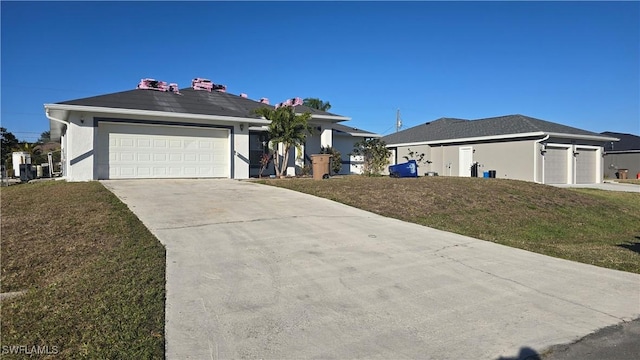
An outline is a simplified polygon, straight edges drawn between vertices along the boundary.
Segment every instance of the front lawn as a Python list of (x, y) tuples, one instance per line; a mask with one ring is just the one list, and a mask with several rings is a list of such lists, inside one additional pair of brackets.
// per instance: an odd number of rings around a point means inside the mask
[(640, 185), (640, 179), (623, 179), (621, 180), (616, 180), (617, 182), (622, 183), (629, 184)]
[(277, 179), (259, 181), (265, 184), (282, 187), (330, 199), (382, 215), (548, 255), (619, 270), (640, 273), (640, 193), (622, 193), (583, 189), (579, 190), (564, 189), (527, 182), (499, 179), (444, 177), (403, 178), (348, 176), (320, 181), (305, 179)]
[[(98, 182), (70, 183), (56, 181), (43, 183), (12, 186), (1, 190), (2, 211), (1, 216), (1, 292), (22, 292), (24, 294), (2, 300), (1, 318), (3, 358), (24, 358), (25, 351), (15, 347), (24, 346), (29, 352), (39, 345), (41, 351), (58, 358), (145, 359), (164, 357), (165, 249), (127, 207)], [(10, 347), (17, 351), (22, 351), (22, 355), (10, 355)]]

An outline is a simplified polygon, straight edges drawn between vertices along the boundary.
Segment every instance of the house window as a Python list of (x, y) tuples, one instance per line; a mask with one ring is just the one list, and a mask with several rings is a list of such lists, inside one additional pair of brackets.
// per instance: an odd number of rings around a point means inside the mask
[(260, 161), (263, 154), (268, 153), (268, 148), (264, 142), (264, 133), (260, 132), (250, 132), (249, 137), (249, 154), (250, 168), (255, 169), (260, 169)]

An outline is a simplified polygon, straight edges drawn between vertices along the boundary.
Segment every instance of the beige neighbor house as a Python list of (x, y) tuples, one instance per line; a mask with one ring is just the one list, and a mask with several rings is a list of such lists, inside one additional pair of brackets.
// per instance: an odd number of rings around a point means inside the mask
[[(251, 100), (244, 94), (237, 95), (226, 92), (226, 86), (214, 86), (207, 79), (194, 79), (191, 88), (178, 89), (176, 84), (159, 86), (155, 80), (143, 79), (137, 89), (49, 104), (45, 104), (45, 113), (50, 122), (51, 139), (61, 143), (63, 177), (70, 181), (84, 181), (105, 179), (160, 178), (222, 178), (245, 179), (258, 174), (260, 160), (266, 145), (264, 135), (269, 121), (255, 114), (255, 110), (262, 107), (273, 107), (267, 99)], [(301, 104), (301, 98), (294, 101), (288, 100), (286, 106), (293, 106), (297, 113), (311, 112), (310, 125), (315, 129), (299, 152), (292, 148), (286, 175), (296, 175), (310, 159), (309, 155), (319, 153), (322, 146), (337, 146), (342, 153), (343, 171), (352, 170), (351, 160), (346, 150), (364, 138), (378, 136), (372, 133), (338, 124), (351, 119), (344, 116), (309, 108)], [(262, 175), (268, 176), (274, 173), (272, 164)]]
[(472, 120), (443, 118), (388, 135), (382, 138), (392, 152), (392, 163), (403, 163), (409, 152), (425, 153), (424, 162), (419, 164), (419, 175), (432, 174), (436, 173), (441, 176), (452, 176), (471, 177), (474, 169), (481, 178), (485, 172), (494, 173), (496, 178), (514, 179), (547, 184), (568, 184), (599, 183), (603, 180), (602, 166), (603, 146), (605, 142), (616, 142), (618, 138), (571, 127), (522, 115), (508, 115), (498, 117)]
[(610, 137), (620, 138), (620, 142), (607, 142), (604, 146), (603, 171), (605, 179), (615, 179), (620, 177), (618, 171), (624, 169), (628, 178), (636, 178), (640, 172), (640, 136), (631, 134), (612, 132), (605, 132), (601, 134)]

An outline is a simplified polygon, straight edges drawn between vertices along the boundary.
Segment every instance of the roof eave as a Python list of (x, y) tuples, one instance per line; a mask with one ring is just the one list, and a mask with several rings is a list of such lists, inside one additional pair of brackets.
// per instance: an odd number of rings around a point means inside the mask
[[(331, 115), (311, 114), (311, 118), (314, 119), (328, 120), (341, 121), (346, 121), (351, 120), (351, 118), (342, 116), (332, 115)], [(298, 115), (302, 115), (304, 113), (295, 113)]]
[(562, 133), (546, 132), (546, 134), (552, 137), (566, 138), (573, 139), (589, 140), (598, 141), (620, 141), (620, 139), (618, 138), (608, 136), (596, 135), (571, 134), (566, 133)]
[(68, 120), (67, 122), (69, 112), (65, 110), (54, 110), (52, 111), (45, 106), (45, 114), (49, 121), (50, 141), (60, 141), (63, 134), (68, 124)]
[(269, 124), (270, 120), (261, 119), (240, 117), (216, 115), (196, 114), (158, 111), (135, 109), (100, 107), (63, 104), (45, 104), (45, 109), (50, 110), (80, 111), (107, 114), (130, 115), (187, 119), (210, 120), (231, 122), (234, 123)]
[(373, 133), (352, 131), (354, 132), (348, 131), (333, 129), (335, 131), (343, 133), (351, 136), (358, 137), (377, 138), (381, 138), (382, 136), (383, 135)]
[(605, 149), (604, 154), (618, 154), (635, 153), (640, 153), (640, 150), (606, 150)]
[(423, 145), (442, 144), (463, 142), (467, 142), (486, 141), (491, 140), (512, 139), (528, 137), (541, 137), (547, 134), (540, 132), (531, 132), (529, 133), (510, 134), (504, 135), (498, 135), (475, 137), (464, 138), (448, 139), (425, 141), (409, 142), (405, 143), (391, 143), (387, 144), (387, 147), (412, 146)]

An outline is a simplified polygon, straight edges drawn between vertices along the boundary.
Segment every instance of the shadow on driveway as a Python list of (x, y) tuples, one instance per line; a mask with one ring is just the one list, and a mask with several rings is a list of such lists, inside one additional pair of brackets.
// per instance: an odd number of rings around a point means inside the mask
[(538, 353), (538, 352), (528, 347), (522, 347), (516, 357), (500, 357), (496, 360), (540, 360), (542, 359)]

